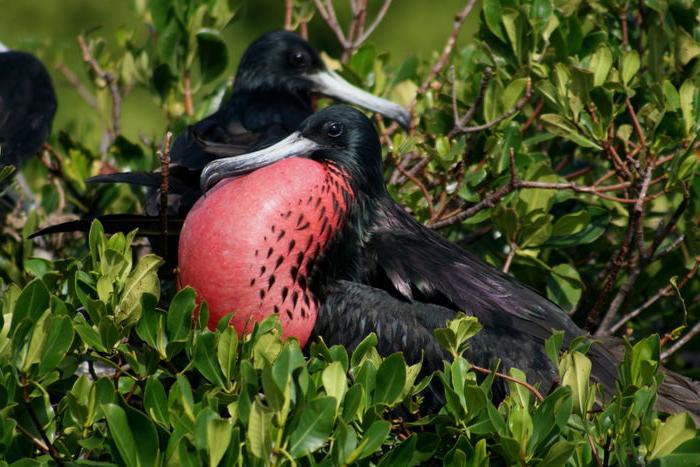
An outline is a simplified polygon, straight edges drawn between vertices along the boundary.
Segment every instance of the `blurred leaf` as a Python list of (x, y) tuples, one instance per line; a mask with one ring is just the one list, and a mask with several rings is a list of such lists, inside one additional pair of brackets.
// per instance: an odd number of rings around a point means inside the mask
[(652, 442), (648, 458), (651, 460), (656, 459), (671, 453), (685, 442), (696, 436), (696, 430), (692, 418), (686, 413), (679, 413), (669, 417), (666, 421), (659, 424), (653, 435)]
[(203, 83), (207, 84), (219, 76), (226, 70), (228, 62), (228, 53), (226, 45), (218, 31), (211, 29), (202, 29), (196, 32), (198, 51), (198, 57), (200, 65), (200, 71)]

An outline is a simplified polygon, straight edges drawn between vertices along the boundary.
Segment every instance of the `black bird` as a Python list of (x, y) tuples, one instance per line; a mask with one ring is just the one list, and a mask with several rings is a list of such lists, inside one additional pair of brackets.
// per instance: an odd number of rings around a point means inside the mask
[[(57, 107), (57, 101), (51, 79), (44, 65), (30, 53), (4, 49), (0, 43), (0, 169), (10, 166), (17, 168), (30, 157), (38, 153), (49, 135)], [(16, 206), (18, 197), (15, 191), (7, 188), (7, 180), (0, 181), (0, 216), (4, 216)], [(19, 175), (16, 180), (21, 188), (28, 190), (26, 183)]]
[[(295, 133), (273, 146), (244, 155), (222, 158), (207, 165), (201, 175), (202, 190), (207, 190), (227, 177), (236, 177), (219, 185), (202, 199), (187, 220), (181, 237), (180, 266), (184, 283), (193, 286), (210, 305), (213, 320), (233, 309), (259, 315), (273, 308), (303, 344), (306, 339), (303, 324), (314, 324), (314, 332), (330, 344), (344, 344), (351, 349), (371, 331), (377, 333), (380, 352), (403, 351), (409, 362), (419, 361), (424, 351), (427, 371), (438, 369), (444, 356), (432, 334), (460, 310), (477, 317), (485, 329), (472, 339), (467, 357), (478, 365), (489, 367), (499, 358), (503, 368), (518, 367), (544, 390), (551, 388), (558, 374), (544, 352), (544, 341), (555, 330), (564, 331), (567, 341), (585, 334), (557, 305), (417, 222), (388, 195), (383, 178), (380, 143), (373, 125), (361, 112), (346, 106), (332, 106), (307, 118)], [(700, 389), (697, 384), (675, 375), (662, 387), (659, 408), (669, 411), (689, 410), (697, 417), (700, 413)], [(594, 342), (590, 351), (594, 375), (611, 393), (615, 386), (618, 360), (602, 345)], [(251, 219), (230, 218), (224, 215), (238, 203), (250, 203)], [(262, 186), (264, 181), (287, 180), (288, 189), (276, 191)], [(223, 156), (227, 151), (226, 145), (213, 143), (205, 148)], [(245, 183), (250, 176), (255, 183)]]
[[(278, 141), (295, 130), (303, 120), (314, 112), (315, 96), (321, 95), (357, 105), (395, 120), (406, 128), (410, 122), (410, 114), (406, 109), (397, 104), (366, 92), (350, 84), (334, 72), (327, 69), (316, 50), (305, 40), (295, 33), (288, 31), (275, 31), (265, 34), (252, 43), (241, 58), (230, 98), (218, 111), (193, 125), (175, 139), (171, 152), (170, 186), (168, 200), (169, 234), (177, 236), (181, 221), (201, 194), (198, 180), (202, 167), (219, 156), (205, 151), (199, 143), (199, 139), (226, 144), (228, 155), (247, 152)], [(160, 231), (159, 198), (156, 192), (149, 196), (145, 209), (146, 216), (112, 215), (99, 217), (108, 231), (120, 231), (139, 227), (141, 234), (155, 234)], [(89, 179), (94, 183), (127, 183), (157, 188), (161, 184), (160, 172), (139, 172), (102, 175)], [(90, 220), (82, 220), (50, 227), (37, 233), (39, 235), (56, 232), (88, 229)], [(176, 243), (167, 248), (170, 254), (176, 253)]]
[(50, 133), (52, 123), (57, 107), (57, 101), (51, 79), (44, 65), (29, 52), (11, 51), (0, 51), (0, 167), (8, 165), (18, 166), (28, 158), (38, 152)]

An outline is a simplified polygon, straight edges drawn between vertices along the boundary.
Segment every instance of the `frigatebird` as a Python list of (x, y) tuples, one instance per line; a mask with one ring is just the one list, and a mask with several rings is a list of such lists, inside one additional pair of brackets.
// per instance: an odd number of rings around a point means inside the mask
[[(179, 224), (201, 194), (198, 181), (202, 167), (219, 156), (205, 151), (197, 140), (201, 139), (226, 144), (230, 155), (247, 152), (273, 143), (293, 132), (306, 117), (313, 113), (315, 97), (321, 95), (360, 106), (395, 120), (406, 128), (410, 122), (410, 113), (400, 105), (373, 95), (349, 83), (325, 66), (318, 53), (308, 42), (295, 33), (288, 31), (274, 31), (265, 34), (252, 43), (242, 56), (234, 81), (232, 95), (218, 111), (193, 125), (175, 139), (171, 152), (170, 188), (168, 199), (168, 214), (173, 227), (168, 230), (171, 235), (179, 232)], [(161, 228), (159, 213), (159, 197), (154, 193), (149, 197), (145, 209), (147, 216), (132, 216), (116, 215), (99, 217), (108, 231), (140, 228), (142, 234), (159, 232)], [(122, 173), (102, 175), (87, 180), (94, 183), (128, 183), (158, 188), (161, 183), (160, 171), (152, 172)], [(50, 227), (36, 234), (88, 229), (90, 222), (83, 220)], [(176, 247), (169, 247), (168, 253), (176, 254)]]
[[(32, 54), (25, 52), (5, 49), (0, 43), (0, 169), (9, 166), (19, 167), (29, 158), (38, 153), (49, 135), (57, 107), (57, 99), (51, 79), (44, 65)], [(17, 205), (17, 193), (0, 185), (0, 215), (4, 216)], [(18, 186), (29, 194), (28, 185), (21, 175), (16, 178)]]
[[(251, 322), (273, 312), (280, 316), (284, 335), (297, 337), (303, 345), (315, 333), (329, 343), (353, 347), (370, 332), (377, 333), (380, 352), (403, 351), (409, 363), (418, 361), (425, 352), (424, 368), (437, 370), (444, 356), (433, 335), (433, 330), (446, 324), (460, 310), (477, 317), (485, 328), (471, 340), (467, 357), (476, 364), (489, 367), (499, 359), (503, 368), (518, 367), (545, 391), (557, 380), (557, 372), (545, 354), (544, 341), (556, 330), (564, 331), (567, 341), (585, 334), (564, 311), (541, 295), (417, 222), (389, 196), (383, 178), (381, 148), (374, 125), (360, 112), (347, 106), (331, 106), (307, 118), (296, 132), (270, 147), (242, 155), (221, 158), (206, 165), (200, 179), (204, 194), (187, 217), (180, 238), (179, 264), (182, 284), (191, 285), (210, 307), (210, 326), (233, 310), (232, 324), (242, 333)], [(662, 387), (659, 408), (670, 411), (688, 410), (700, 415), (700, 387), (679, 377)], [(593, 362), (593, 374), (610, 392), (615, 388), (617, 360), (602, 344), (593, 343), (588, 354)], [(230, 151), (225, 143), (204, 143), (206, 150), (224, 156)]]
[(37, 153), (50, 134), (51, 126), (57, 107), (57, 100), (50, 76), (44, 65), (32, 54), (20, 51), (6, 50), (0, 52), (0, 167), (8, 165), (18, 166), (28, 158)]

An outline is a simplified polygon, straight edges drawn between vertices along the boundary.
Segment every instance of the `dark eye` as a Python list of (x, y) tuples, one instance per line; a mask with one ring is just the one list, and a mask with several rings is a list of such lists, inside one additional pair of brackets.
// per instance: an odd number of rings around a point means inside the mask
[(291, 65), (297, 68), (301, 68), (306, 66), (307, 60), (306, 54), (302, 51), (296, 51), (291, 53), (289, 57), (289, 61)]
[(344, 130), (344, 128), (342, 124), (338, 122), (331, 122), (327, 127), (327, 134), (329, 137), (336, 138), (342, 135)]

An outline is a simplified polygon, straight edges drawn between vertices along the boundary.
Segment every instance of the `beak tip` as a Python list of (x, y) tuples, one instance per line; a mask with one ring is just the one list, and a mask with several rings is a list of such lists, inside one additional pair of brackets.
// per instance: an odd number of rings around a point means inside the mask
[(402, 128), (406, 131), (410, 130), (412, 118), (411, 114), (408, 110), (404, 109), (403, 110), (399, 115), (396, 120)]

